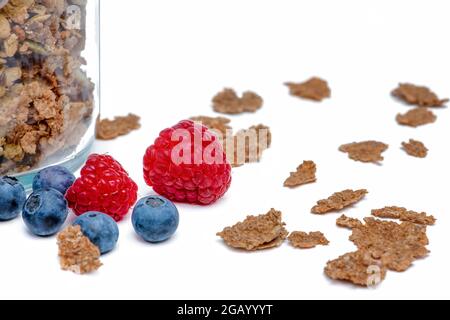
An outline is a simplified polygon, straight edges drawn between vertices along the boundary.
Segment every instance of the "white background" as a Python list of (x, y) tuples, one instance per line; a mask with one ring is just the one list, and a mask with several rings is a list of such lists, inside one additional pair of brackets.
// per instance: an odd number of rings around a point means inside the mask
[[(0, 225), (0, 298), (72, 298), (223, 299), (408, 298), (449, 298), (450, 226), (449, 183), (449, 109), (437, 110), (438, 122), (415, 130), (396, 125), (395, 115), (410, 108), (393, 100), (389, 93), (400, 82), (406, 81), (429, 86), (443, 97), (450, 96), (450, 46), (448, 42), (450, 3), (446, 1), (398, 1), (200, 0), (128, 1), (109, 0), (102, 2), (102, 113), (106, 116), (126, 114), (131, 111), (142, 116), (142, 130), (114, 141), (96, 143), (95, 152), (109, 152), (124, 165), (140, 186), (140, 197), (152, 193), (143, 181), (141, 160), (146, 147), (153, 142), (160, 130), (194, 115), (214, 115), (209, 102), (213, 95), (227, 85), (240, 91), (252, 89), (264, 97), (266, 106), (258, 113), (232, 117), (236, 130), (263, 122), (273, 129), (273, 147), (265, 153), (262, 162), (234, 170), (232, 187), (223, 200), (210, 207), (180, 205), (181, 223), (176, 237), (161, 245), (146, 244), (134, 235), (129, 218), (120, 224), (121, 237), (118, 249), (103, 258), (104, 265), (97, 274), (82, 277), (59, 270), (56, 239), (36, 239), (27, 233), (21, 219)], [(356, 249), (348, 239), (350, 233), (334, 226), (339, 213), (316, 217), (308, 212), (316, 201), (346, 188), (367, 188), (370, 192), (366, 200), (344, 212), (348, 215), (361, 218), (369, 215), (371, 209), (393, 204), (432, 214), (438, 218), (437, 225), (429, 229), (431, 255), (404, 273), (389, 272), (385, 281), (376, 289), (365, 289), (331, 281), (322, 273), (326, 262)], [(246, 253), (230, 250), (215, 236), (216, 232), (252, 214), (264, 214), (272, 207), (283, 211), (288, 230), (323, 231), (331, 242), (330, 246), (303, 251), (293, 249), (287, 244), (275, 250), (253, 253)], [(340, 144), (368, 139), (380, 140), (391, 145), (381, 166), (353, 162), (337, 150)], [(333, 91), (333, 98), (319, 104), (291, 98), (283, 83), (287, 81), (302, 81), (312, 76), (320, 76), (328, 80)], [(304, 160), (314, 160), (318, 166), (318, 183), (291, 190), (282, 187), (284, 179)], [(430, 149), (429, 157), (423, 160), (410, 157), (400, 150), (400, 143), (410, 138), (422, 139)]]

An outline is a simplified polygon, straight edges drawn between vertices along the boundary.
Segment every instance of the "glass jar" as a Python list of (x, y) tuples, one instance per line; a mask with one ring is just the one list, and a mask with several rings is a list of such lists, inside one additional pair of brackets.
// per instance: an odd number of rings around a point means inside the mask
[(75, 170), (84, 162), (95, 137), (95, 126), (99, 111), (99, 0), (0, 0), (0, 176), (8, 175), (17, 177), (28, 188), (35, 173), (42, 167), (59, 164)]

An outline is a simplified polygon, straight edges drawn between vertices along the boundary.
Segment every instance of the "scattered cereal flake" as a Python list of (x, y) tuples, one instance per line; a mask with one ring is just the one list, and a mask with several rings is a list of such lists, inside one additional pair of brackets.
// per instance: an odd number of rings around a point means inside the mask
[(350, 282), (357, 285), (369, 287), (376, 285), (385, 279), (387, 270), (386, 269), (379, 260), (373, 258), (369, 253), (362, 251), (358, 251), (356, 252), (348, 253), (335, 260), (328, 262), (325, 268), (325, 274), (330, 278), (334, 280), (341, 280)]
[(264, 151), (271, 147), (272, 135), (269, 127), (264, 125), (256, 125), (258, 126), (253, 126), (246, 130), (241, 130), (233, 137), (224, 141), (224, 148), (227, 154), (227, 158), (233, 167), (238, 167), (248, 163), (255, 163), (260, 161)]
[(433, 123), (437, 121), (437, 116), (431, 111), (425, 108), (416, 108), (411, 110), (404, 114), (398, 114), (396, 120), (401, 125), (413, 127), (415, 128), (421, 126)]
[(429, 150), (426, 147), (422, 142), (416, 140), (410, 139), (409, 142), (403, 142), (402, 145), (403, 150), (409, 155), (414, 157), (421, 158), (426, 158)]
[(297, 231), (290, 234), (288, 238), (291, 245), (296, 248), (303, 249), (309, 249), (314, 248), (319, 245), (326, 246), (330, 243), (324, 235), (323, 233), (319, 232), (313, 232), (309, 233), (301, 232)]
[(307, 184), (316, 182), (317, 180), (316, 176), (317, 168), (316, 164), (312, 161), (304, 161), (303, 164), (298, 167), (296, 172), (292, 172), (289, 178), (284, 182), (284, 186), (287, 187), (292, 188)]
[(126, 135), (135, 130), (140, 129), (140, 117), (133, 114), (128, 114), (130, 115), (116, 117), (112, 120), (106, 119), (100, 120), (97, 124), (97, 139), (104, 140), (112, 140), (118, 137)]
[(358, 219), (347, 217), (346, 215), (342, 215), (341, 217), (337, 219), (336, 224), (338, 226), (344, 228), (351, 229), (356, 228), (362, 226), (362, 222)]
[(325, 80), (315, 77), (314, 77), (309, 80), (303, 83), (288, 83), (284, 84), (290, 89), (290, 94), (297, 97), (311, 100), (316, 101), (321, 101), (327, 98), (331, 98), (331, 90), (328, 85), (328, 84)]
[(353, 143), (342, 145), (339, 149), (341, 152), (348, 153), (350, 159), (366, 163), (377, 163), (384, 160), (382, 153), (386, 151), (389, 147), (388, 145), (381, 142), (373, 141), (364, 141), (366, 142)]
[(267, 214), (258, 216), (250, 216), (245, 220), (231, 227), (227, 227), (223, 231), (216, 234), (223, 239), (228, 246), (239, 249), (243, 249), (249, 251), (263, 250), (280, 246), (284, 241), (288, 235), (285, 225), (282, 221), (282, 212), (271, 209)]
[(83, 235), (80, 226), (70, 226), (58, 234), (57, 238), (61, 268), (67, 271), (71, 271), (78, 274), (84, 274), (93, 272), (99, 269), (102, 265), (100, 258), (100, 249), (92, 243), (88, 238)]
[(260, 96), (253, 92), (249, 91), (245, 92), (241, 99), (233, 89), (226, 88), (221, 92), (216, 95), (213, 99), (213, 109), (217, 112), (227, 114), (238, 114), (246, 112), (255, 112), (260, 109), (263, 105), (263, 100)]
[(364, 225), (354, 228), (350, 240), (362, 251), (369, 252), (374, 259), (380, 259), (387, 269), (400, 272), (406, 271), (416, 259), (426, 257), (429, 252), (426, 247), (429, 243), (426, 233), (426, 227), (409, 222), (404, 222), (400, 224), (388, 221), (383, 221), (372, 218), (366, 218)]
[(372, 210), (372, 215), (379, 218), (393, 219), (397, 219), (401, 221), (414, 223), (416, 224), (432, 226), (436, 223), (436, 219), (432, 216), (428, 216), (427, 213), (420, 213), (413, 211), (407, 210), (406, 208), (393, 206), (394, 207), (386, 207), (382, 209)]
[(316, 206), (312, 208), (312, 213), (317, 214), (323, 214), (331, 212), (340, 211), (345, 208), (350, 206), (362, 200), (369, 192), (365, 189), (355, 191), (351, 190), (346, 190), (334, 194), (327, 199), (318, 201)]
[(214, 117), (200, 116), (196, 116), (198, 117), (193, 117), (189, 119), (191, 120), (200, 123), (207, 127), (211, 130), (215, 131), (221, 134), (223, 139), (226, 136), (227, 132), (232, 130), (231, 126), (228, 124), (232, 121), (230, 119), (223, 117)]
[(439, 99), (437, 95), (428, 88), (423, 86), (418, 86), (411, 84), (405, 84), (400, 84), (399, 87), (392, 92), (393, 96), (398, 98), (402, 100), (408, 104), (415, 105), (422, 107), (443, 107), (450, 99)]
[(262, 108), (264, 101), (261, 96), (253, 92), (249, 91), (243, 93), (243, 95), (241, 99), (241, 104), (243, 105), (245, 113), (246, 112), (255, 112)]

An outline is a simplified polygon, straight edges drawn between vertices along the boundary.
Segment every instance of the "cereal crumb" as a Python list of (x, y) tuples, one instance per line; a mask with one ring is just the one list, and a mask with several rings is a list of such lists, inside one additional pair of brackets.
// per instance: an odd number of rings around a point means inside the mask
[(189, 119), (191, 120), (200, 123), (205, 126), (207, 127), (211, 130), (220, 133), (222, 139), (226, 137), (227, 131), (232, 130), (231, 126), (229, 125), (231, 121), (230, 119), (223, 117), (214, 117), (200, 116), (196, 116), (198, 117), (193, 117)]
[(84, 274), (93, 272), (99, 269), (103, 265), (100, 261), (100, 251), (98, 247), (93, 244), (88, 238), (83, 235), (80, 226), (70, 226), (58, 234), (57, 241), (59, 248), (59, 257), (62, 270), (71, 271), (78, 274)]
[(387, 269), (400, 272), (405, 271), (411, 266), (416, 259), (426, 257), (429, 252), (426, 247), (429, 243), (426, 233), (427, 227), (409, 222), (403, 222), (400, 224), (388, 221), (383, 221), (372, 218), (366, 218), (364, 225), (354, 228), (350, 240), (357, 246), (360, 251), (369, 252), (374, 259), (380, 259)]
[(373, 258), (369, 253), (362, 251), (358, 251), (356, 252), (348, 253), (335, 260), (328, 262), (325, 268), (325, 274), (330, 278), (334, 280), (341, 280), (350, 282), (357, 285), (369, 287), (372, 286), (377, 285), (385, 279), (387, 270), (386, 269), (379, 260)]
[(130, 114), (123, 117), (116, 117), (112, 120), (107, 119), (99, 120), (97, 124), (97, 139), (104, 140), (112, 140), (121, 136), (127, 135), (131, 132), (140, 128), (140, 117), (134, 114)]
[(227, 245), (233, 248), (254, 251), (278, 247), (284, 242), (288, 235), (285, 225), (282, 221), (282, 212), (271, 209), (267, 214), (258, 216), (249, 216), (242, 222), (238, 223), (234, 226), (225, 228), (222, 232), (216, 234), (223, 239)]
[(241, 130), (233, 135), (233, 130), (230, 124), (231, 120), (224, 117), (216, 117), (199, 116), (195, 117), (191, 117), (190, 120), (200, 123), (216, 133), (227, 155), (227, 159), (233, 167), (239, 167), (249, 163), (255, 163), (261, 160), (264, 151), (271, 147), (272, 139), (272, 134), (269, 127), (261, 124), (259, 125), (253, 126), (245, 130)]
[(232, 89), (226, 88), (215, 96), (213, 99), (213, 108), (216, 112), (220, 113), (229, 114), (240, 114), (245, 112), (249, 112), (253, 113), (257, 111), (262, 108), (264, 102), (262, 98), (254, 92), (248, 91), (243, 94), (242, 98), (239, 97), (236, 92)]
[(303, 164), (298, 167), (296, 172), (292, 172), (289, 178), (284, 182), (284, 186), (287, 187), (292, 188), (307, 184), (316, 182), (317, 180), (316, 176), (317, 168), (316, 164), (312, 161), (304, 161)]
[(392, 219), (396, 219), (405, 222), (409, 222), (421, 225), (426, 225), (431, 226), (436, 223), (436, 219), (432, 216), (428, 216), (427, 213), (420, 213), (413, 211), (407, 210), (406, 208), (393, 206), (394, 207), (386, 207), (382, 209), (372, 210), (372, 215), (379, 218)]
[(309, 80), (303, 83), (292, 83), (290, 82), (285, 84), (290, 90), (290, 94), (293, 96), (320, 102), (325, 99), (331, 97), (331, 90), (328, 84), (325, 80), (315, 77), (314, 77)]
[(288, 238), (291, 245), (296, 248), (303, 249), (309, 249), (314, 248), (319, 245), (326, 246), (330, 243), (326, 238), (323, 233), (319, 232), (313, 232), (309, 233), (301, 232), (297, 231), (290, 234)]
[(362, 222), (358, 219), (347, 217), (346, 215), (342, 215), (341, 217), (337, 219), (336, 224), (338, 226), (343, 228), (352, 229), (362, 226)]
[(264, 102), (262, 98), (262, 97), (255, 93), (250, 91), (246, 92), (245, 91), (241, 99), (241, 103), (243, 106), (245, 112), (255, 112), (262, 108)]
[(416, 105), (422, 107), (443, 107), (450, 99), (439, 99), (437, 95), (428, 88), (423, 86), (418, 86), (411, 84), (400, 84), (399, 87), (392, 92), (392, 95), (402, 100), (406, 103), (412, 105)]
[(255, 163), (260, 161), (264, 152), (271, 147), (272, 139), (272, 134), (269, 127), (261, 124), (262, 125), (253, 126), (246, 130), (241, 130), (233, 137), (224, 141), (224, 149), (226, 150), (227, 158), (233, 167), (239, 167), (249, 163)]
[(422, 142), (416, 140), (410, 139), (409, 142), (403, 142), (402, 145), (403, 150), (409, 155), (414, 157), (421, 158), (426, 158), (429, 150), (426, 147)]
[(355, 191), (351, 190), (346, 190), (334, 194), (327, 199), (318, 201), (316, 206), (312, 208), (312, 213), (317, 214), (323, 214), (331, 212), (340, 211), (345, 208), (350, 206), (362, 200), (369, 192), (365, 189)]
[(388, 145), (381, 142), (373, 141), (364, 141), (366, 142), (353, 143), (342, 145), (339, 149), (341, 152), (348, 153), (350, 159), (366, 163), (377, 163), (384, 160), (382, 153), (386, 151), (389, 147)]
[(396, 120), (401, 125), (417, 128), (417, 127), (433, 123), (437, 121), (437, 116), (431, 111), (425, 108), (416, 108), (411, 110), (404, 114), (398, 114)]

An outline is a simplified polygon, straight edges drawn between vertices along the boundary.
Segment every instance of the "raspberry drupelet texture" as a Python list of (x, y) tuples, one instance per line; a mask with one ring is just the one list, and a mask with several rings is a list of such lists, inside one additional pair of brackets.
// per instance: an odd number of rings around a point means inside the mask
[(108, 155), (104, 155), (92, 154), (81, 171), (81, 175), (69, 189), (66, 194), (66, 198), (70, 207), (78, 216), (90, 211), (95, 211), (104, 213), (110, 216), (116, 221), (121, 221), (137, 200), (137, 194), (138, 188), (135, 182), (130, 178), (128, 174), (118, 162)]
[(154, 144), (147, 149), (144, 158), (144, 177), (147, 184), (153, 187), (154, 191), (172, 201), (204, 205), (212, 204), (222, 197), (228, 190), (231, 184), (231, 166), (228, 162), (222, 146), (217, 137), (204, 126), (189, 120), (185, 120), (173, 127), (162, 131)]

